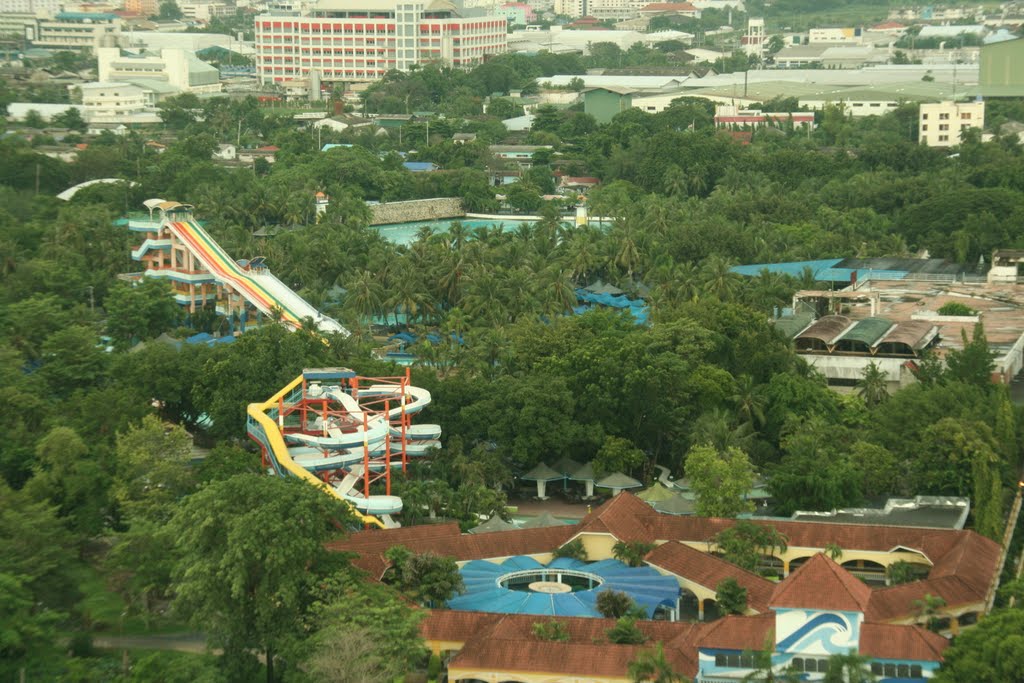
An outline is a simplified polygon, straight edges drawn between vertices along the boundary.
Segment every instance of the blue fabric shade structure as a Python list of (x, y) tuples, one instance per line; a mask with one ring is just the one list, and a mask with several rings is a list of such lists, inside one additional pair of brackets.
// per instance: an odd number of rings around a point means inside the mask
[[(609, 589), (627, 593), (651, 618), (659, 606), (675, 609), (681, 591), (675, 578), (661, 574), (650, 566), (632, 567), (613, 559), (589, 563), (570, 558), (557, 558), (545, 565), (528, 556), (514, 556), (500, 564), (484, 560), (469, 561), (461, 570), (466, 592), (447, 602), (450, 609), (533, 615), (600, 617), (596, 604), (598, 593)], [(527, 590), (524, 583), (533, 580), (557, 583), (559, 578), (572, 575), (577, 581), (577, 590), (551, 593)], [(520, 580), (520, 590), (507, 587), (509, 580)]]

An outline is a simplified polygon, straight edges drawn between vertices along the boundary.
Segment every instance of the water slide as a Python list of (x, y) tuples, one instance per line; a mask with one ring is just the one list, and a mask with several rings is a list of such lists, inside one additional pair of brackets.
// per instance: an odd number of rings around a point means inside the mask
[[(325, 398), (341, 406), (349, 419), (347, 432), (329, 418), (325, 423), (319, 416), (301, 432), (283, 433), (278, 411), (289, 396), (304, 383), (302, 374), (266, 402), (250, 404), (248, 408), (248, 432), (263, 448), (278, 475), (302, 478), (345, 502), (362, 522), (385, 528), (400, 526), (389, 516), (402, 511), (401, 497), (386, 495), (366, 496), (357, 488), (364, 476), (364, 448), (372, 455), (383, 455), (388, 435), (399, 440), (391, 445), (392, 454), (402, 453), (401, 429), (391, 425), (391, 420), (400, 420), (402, 416), (418, 413), (431, 402), (430, 393), (422, 388), (406, 387), (405, 393), (396, 385), (372, 385), (358, 393), (363, 398), (394, 397), (398, 405), (384, 413), (367, 414), (356, 398), (338, 386), (308, 385), (307, 396), (313, 399)], [(407, 456), (425, 455), (431, 448), (439, 447), (440, 426), (434, 425), (418, 425), (419, 429), (407, 425), (405, 431)], [(345, 473), (340, 479), (329, 483), (322, 481), (315, 473)], [(401, 466), (401, 461), (395, 461), (391, 467)]]
[(301, 327), (303, 318), (312, 318), (322, 333), (338, 333), (348, 337), (349, 332), (335, 320), (323, 315), (286, 285), (265, 269), (260, 271), (244, 269), (224, 251), (222, 247), (196, 222), (191, 220), (178, 222), (167, 221), (166, 225), (171, 232), (183, 242), (206, 269), (219, 281), (230, 286), (265, 315), (272, 317), (274, 308), (280, 309), (284, 323), (293, 328)]

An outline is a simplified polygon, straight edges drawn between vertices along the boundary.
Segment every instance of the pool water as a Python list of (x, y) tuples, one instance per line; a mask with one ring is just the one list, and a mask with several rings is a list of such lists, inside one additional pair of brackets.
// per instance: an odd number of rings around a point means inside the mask
[[(523, 224), (532, 225), (539, 222), (535, 217), (525, 218), (513, 216), (503, 216), (499, 218), (458, 218), (411, 222), (373, 226), (386, 240), (398, 245), (409, 245), (415, 241), (417, 232), (424, 227), (429, 227), (435, 233), (447, 231), (452, 223), (460, 222), (470, 231), (476, 228), (501, 226), (504, 232), (513, 231)], [(604, 229), (610, 225), (610, 221), (598, 219), (590, 219), (590, 225)], [(573, 226), (572, 218), (562, 219), (563, 226)]]
[(482, 227), (495, 227), (500, 225), (505, 232), (510, 231), (523, 224), (532, 225), (538, 221), (530, 219), (520, 219), (513, 216), (496, 219), (477, 219), (473, 218), (455, 219), (446, 219), (430, 221), (423, 221), (373, 226), (386, 240), (399, 245), (408, 245), (415, 241), (417, 233), (424, 227), (429, 227), (435, 233), (447, 231), (452, 223), (459, 222), (469, 230)]

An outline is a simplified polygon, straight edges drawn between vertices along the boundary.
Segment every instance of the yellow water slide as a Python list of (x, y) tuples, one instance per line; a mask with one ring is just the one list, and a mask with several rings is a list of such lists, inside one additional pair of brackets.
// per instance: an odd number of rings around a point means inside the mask
[(267, 411), (279, 407), (279, 401), (302, 384), (303, 377), (300, 373), (298, 377), (265, 402), (248, 404), (247, 414), (261, 429), (264, 437), (261, 441), (265, 447), (272, 451), (271, 455), (281, 468), (285, 469), (291, 475), (309, 482), (329, 494), (345, 503), (362, 523), (375, 525), (383, 529), (387, 527), (382, 520), (375, 516), (363, 513), (332, 488), (295, 462), (290, 455), (278, 423), (268, 415)]

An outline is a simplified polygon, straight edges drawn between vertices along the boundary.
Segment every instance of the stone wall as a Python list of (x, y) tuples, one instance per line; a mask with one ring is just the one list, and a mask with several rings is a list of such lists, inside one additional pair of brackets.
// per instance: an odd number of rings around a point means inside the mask
[(461, 217), (465, 215), (460, 198), (434, 198), (385, 203), (371, 206), (371, 225), (382, 225), (420, 221), (426, 221)]

